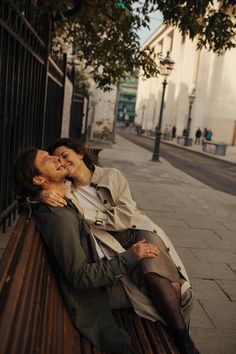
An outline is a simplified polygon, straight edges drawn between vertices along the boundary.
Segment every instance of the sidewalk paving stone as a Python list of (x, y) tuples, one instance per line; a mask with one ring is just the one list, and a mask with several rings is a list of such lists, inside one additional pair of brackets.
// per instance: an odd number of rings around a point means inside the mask
[(235, 330), (217, 329), (210, 329), (210, 328), (206, 330), (205, 328), (195, 327), (193, 331), (190, 330), (190, 333), (194, 334), (195, 339), (198, 344), (198, 348), (201, 354), (235, 354), (235, 346), (236, 342), (235, 337)]
[(192, 329), (195, 327), (201, 328), (206, 330), (215, 328), (215, 327), (205, 310), (201, 305), (199, 301), (200, 300), (195, 299), (193, 311), (191, 315), (191, 321), (190, 328)]
[(217, 283), (225, 294), (232, 302), (236, 302), (236, 281), (218, 280), (216, 280)]
[(200, 262), (206, 262), (210, 264), (227, 263), (227, 264), (236, 263), (236, 252), (233, 250), (224, 250), (206, 249), (202, 249), (199, 253), (199, 249), (195, 250), (196, 249), (192, 248), (193, 253)]
[(212, 279), (211, 280), (207, 279), (203, 280), (204, 279), (192, 279), (192, 285), (194, 289), (194, 294), (196, 299), (201, 300), (207, 299), (207, 300), (216, 298), (223, 302), (229, 300), (229, 298), (226, 291), (225, 292), (221, 286), (220, 287), (219, 281)]
[[(211, 299), (207, 299), (199, 300), (199, 301), (201, 305), (204, 309), (213, 323), (214, 323), (215, 328), (230, 329), (235, 329), (236, 331), (236, 304), (235, 302), (231, 302), (227, 300), (223, 301), (217, 297), (212, 297)], [(221, 312), (220, 309), (224, 309)]]
[(197, 261), (195, 261), (194, 256), (191, 261), (187, 263), (185, 261), (185, 265), (188, 271), (190, 278), (212, 279), (227, 280), (236, 280), (236, 273), (226, 264), (214, 264), (204, 263)]

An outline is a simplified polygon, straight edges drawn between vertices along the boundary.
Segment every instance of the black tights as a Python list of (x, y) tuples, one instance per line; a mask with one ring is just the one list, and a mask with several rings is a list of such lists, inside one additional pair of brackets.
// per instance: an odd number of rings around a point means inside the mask
[(155, 307), (161, 315), (166, 322), (171, 331), (177, 335), (181, 333), (186, 330), (186, 328), (180, 304), (180, 299), (170, 280), (166, 278), (162, 277), (155, 273), (149, 273), (145, 275), (145, 278), (150, 297)]

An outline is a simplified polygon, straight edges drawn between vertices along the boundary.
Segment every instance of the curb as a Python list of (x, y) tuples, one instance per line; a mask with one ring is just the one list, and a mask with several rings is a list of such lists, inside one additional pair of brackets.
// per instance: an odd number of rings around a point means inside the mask
[[(170, 143), (168, 141), (162, 140), (161, 143), (171, 146), (181, 149), (185, 150), (190, 151), (196, 154), (206, 156), (215, 160), (221, 161), (231, 165), (234, 166), (236, 165), (236, 162), (231, 161), (223, 159), (217, 156), (203, 152), (204, 151), (199, 151), (191, 149), (192, 148), (187, 148), (181, 145)], [(147, 139), (154, 140), (155, 140), (155, 138), (150, 136), (140, 135), (141, 136)]]

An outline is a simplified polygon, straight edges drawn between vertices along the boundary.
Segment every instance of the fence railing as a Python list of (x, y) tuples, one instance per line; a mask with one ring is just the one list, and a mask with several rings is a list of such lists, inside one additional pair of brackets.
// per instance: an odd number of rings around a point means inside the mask
[(6, 223), (10, 221), (12, 212), (16, 207), (11, 175), (12, 163), (19, 149), (31, 146), (44, 147), (60, 136), (65, 78), (65, 57), (63, 67), (59, 68), (49, 56), (50, 22), (42, 16), (32, 4), (31, 0), (0, 0), (0, 7), (0, 224), (5, 229)]

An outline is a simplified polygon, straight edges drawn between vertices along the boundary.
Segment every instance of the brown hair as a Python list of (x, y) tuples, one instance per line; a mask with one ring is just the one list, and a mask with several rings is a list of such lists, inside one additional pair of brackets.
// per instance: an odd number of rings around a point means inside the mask
[(78, 140), (73, 138), (61, 138), (49, 146), (48, 151), (51, 156), (58, 147), (63, 146), (64, 146), (70, 149), (77, 153), (81, 153), (83, 156), (83, 160), (86, 165), (89, 169), (93, 171), (94, 169), (94, 164), (96, 164), (96, 158), (85, 145)]
[(21, 198), (25, 198), (28, 196), (33, 196), (37, 194), (41, 189), (41, 187), (34, 184), (32, 179), (41, 173), (38, 170), (35, 166), (35, 160), (38, 150), (37, 148), (32, 147), (21, 151), (18, 155), (14, 163), (13, 168), (13, 174), (14, 188), (16, 192)]

